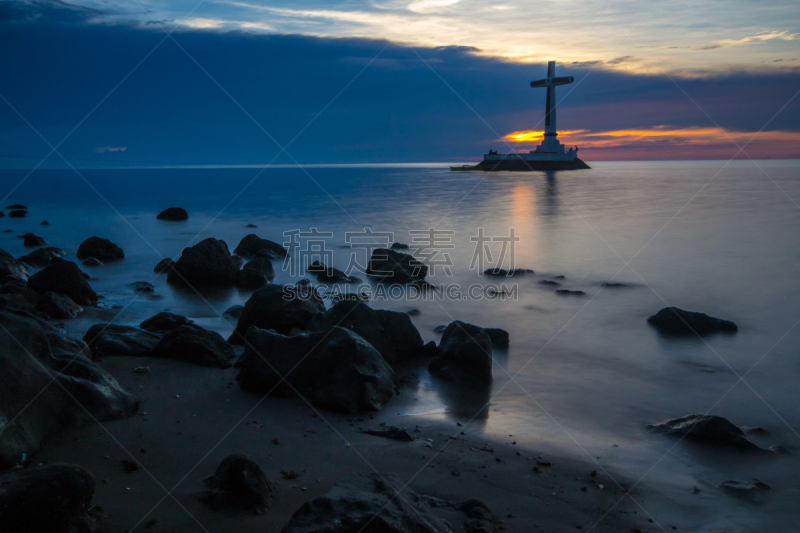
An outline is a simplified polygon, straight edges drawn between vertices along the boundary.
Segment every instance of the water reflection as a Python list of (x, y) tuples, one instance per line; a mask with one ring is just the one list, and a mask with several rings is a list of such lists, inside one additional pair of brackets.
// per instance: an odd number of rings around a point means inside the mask
[(491, 396), (491, 386), (466, 388), (433, 378), (432, 379), (440, 399), (444, 405), (451, 418), (455, 420), (470, 420), (483, 430), (489, 415), (489, 404)]

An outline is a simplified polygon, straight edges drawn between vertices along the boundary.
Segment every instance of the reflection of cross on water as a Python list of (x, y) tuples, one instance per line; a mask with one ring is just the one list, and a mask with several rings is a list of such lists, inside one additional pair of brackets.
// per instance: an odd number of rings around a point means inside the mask
[(549, 61), (548, 65), (547, 78), (531, 82), (531, 87), (535, 88), (542, 87), (546, 87), (547, 91), (544, 139), (541, 146), (542, 151), (547, 152), (560, 152), (558, 148), (560, 144), (557, 139), (556, 114), (556, 94), (555, 87), (561, 85), (573, 83), (574, 77), (570, 76), (562, 77), (555, 77), (555, 61)]

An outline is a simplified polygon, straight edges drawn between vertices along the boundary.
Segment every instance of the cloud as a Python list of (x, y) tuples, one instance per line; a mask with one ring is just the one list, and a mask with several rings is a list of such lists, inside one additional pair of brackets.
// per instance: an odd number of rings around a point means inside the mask
[(114, 13), (110, 10), (104, 10), (71, 4), (58, 0), (6, 0), (0, 2), (0, 22), (26, 21), (49, 22), (85, 22), (107, 14)]

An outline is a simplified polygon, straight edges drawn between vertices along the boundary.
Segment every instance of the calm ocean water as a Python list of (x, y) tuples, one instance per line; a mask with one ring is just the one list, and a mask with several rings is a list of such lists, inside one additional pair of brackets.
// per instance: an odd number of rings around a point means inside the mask
[[(45, 170), (34, 172), (5, 198), (3, 206), (19, 202), (31, 208), (27, 219), (0, 219), (0, 247), (18, 257), (26, 252), (16, 234), (31, 231), (67, 251), (72, 260), (79, 242), (92, 235), (108, 238), (125, 248), (125, 261), (90, 270), (105, 306), (124, 306), (117, 322), (134, 324), (162, 309), (181, 313), (226, 335), (233, 329), (218, 314), (250, 295), (234, 289), (201, 296), (174, 290), (151, 270), (160, 257), (178, 257), (182, 248), (209, 236), (225, 240), (231, 249), (249, 232), (282, 243), (287, 230), (331, 232), (324, 240), (336, 267), (345, 269), (353, 250), (345, 244), (347, 232), (393, 232), (395, 241), (412, 243), (411, 231), (439, 230), (434, 262), (452, 263), (450, 276), (440, 263), (429, 280), (436, 284), (488, 284), (472, 268), (476, 235), (507, 236), (512, 227), (519, 239), (503, 266), (534, 269), (535, 275), (502, 280), (517, 287), (517, 297), (490, 300), (376, 301), (374, 307), (422, 311), (413, 320), (426, 340), (439, 340), (432, 328), (456, 319), (509, 330), (511, 348), (495, 354), (495, 381), (490, 398), (442, 389), (422, 371), (419, 384), (387, 408), (410, 418), (424, 416), (471, 423), (489, 436), (597, 461), (653, 489), (648, 502), (662, 513), (690, 513), (702, 531), (731, 526), (744, 531), (797, 518), (800, 498), (800, 404), (797, 399), (800, 304), (800, 161), (760, 161), (758, 166), (745, 162), (594, 163), (592, 170), (547, 174), (449, 172), (442, 168), (327, 168), (258, 170), (251, 168), (100, 170)], [(792, 450), (792, 456), (753, 460), (708, 454), (643, 430), (645, 424), (709, 409), (741, 426), (761, 426), (771, 433), (757, 442), (762, 445), (781, 444)], [(664, 338), (646, 324), (646, 318), (668, 304), (736, 321), (738, 335), (679, 340)], [(773, 495), (759, 507), (736, 502), (711, 488), (724, 480), (757, 478), (773, 486)], [(168, 206), (185, 206), (191, 218), (182, 224), (157, 221), (154, 215)], [(585, 297), (562, 297), (538, 281), (560, 275), (563, 288), (585, 291)], [(28, 172), (0, 170), (0, 192), (5, 197)], [(134, 281), (153, 281), (157, 297), (137, 297), (126, 285)], [(300, 279), (303, 274), (281, 270), (278, 262), (276, 283)], [(92, 320), (78, 318), (68, 327), (81, 336)], [(500, 254), (500, 241), (489, 244), (493, 260)], [(603, 288), (607, 280), (627, 284), (626, 288)], [(694, 485), (704, 491), (692, 496)]]

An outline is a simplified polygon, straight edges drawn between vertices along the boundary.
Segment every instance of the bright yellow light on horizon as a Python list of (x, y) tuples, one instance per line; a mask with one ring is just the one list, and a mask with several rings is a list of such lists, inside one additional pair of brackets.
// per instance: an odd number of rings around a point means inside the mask
[[(519, 131), (510, 133), (504, 136), (503, 140), (516, 143), (538, 142), (543, 140), (544, 136), (544, 131)], [(575, 130), (573, 131), (563, 131), (559, 132), (559, 135), (570, 135), (584, 132), (586, 130)]]

